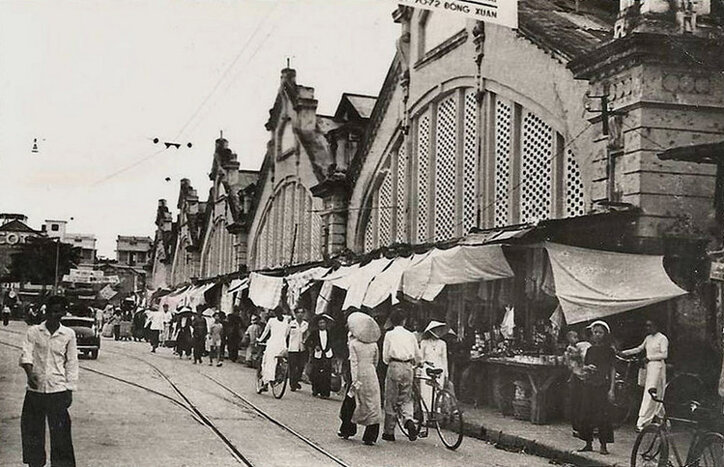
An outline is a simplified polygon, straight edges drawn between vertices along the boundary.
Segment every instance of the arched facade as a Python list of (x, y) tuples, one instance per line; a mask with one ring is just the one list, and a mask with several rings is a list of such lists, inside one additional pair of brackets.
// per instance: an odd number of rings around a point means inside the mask
[[(400, 47), (390, 72), (398, 78), (386, 82), (372, 118), (381, 121), (368, 146), (350, 201), (348, 247), (360, 253), (399, 242), (419, 244), (443, 241), (463, 236), (473, 228), (492, 228), (551, 219), (580, 216), (590, 210), (591, 186), (584, 187), (594, 172), (590, 166), (584, 171), (578, 155), (593, 151), (589, 134), (585, 144), (576, 137), (588, 130), (578, 117), (583, 110), (580, 99), (564, 99), (564, 95), (581, 96), (586, 90), (561, 63), (505, 28), (487, 25), (484, 36), (475, 30), (475, 21), (461, 22), (459, 17), (408, 9), (400, 18), (404, 34), (409, 29), (409, 45)], [(538, 71), (546, 79), (530, 80), (530, 71)], [(512, 64), (505, 58), (511, 56), (522, 57)], [(476, 57), (480, 57), (481, 65), (477, 70)], [(386, 97), (391, 103), (382, 109)]]

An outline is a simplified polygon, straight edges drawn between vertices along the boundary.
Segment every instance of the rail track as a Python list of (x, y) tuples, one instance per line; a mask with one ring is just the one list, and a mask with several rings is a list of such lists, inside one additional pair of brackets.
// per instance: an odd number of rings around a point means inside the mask
[[(156, 365), (140, 357), (115, 350), (104, 349), (104, 353), (112, 353), (141, 362), (148, 366), (167, 383), (180, 400), (156, 390), (130, 380), (95, 369), (81, 364), (80, 368), (91, 373), (143, 390), (162, 398), (189, 413), (196, 422), (210, 430), (223, 444), (232, 457), (239, 463), (251, 467), (255, 465), (234, 444), (191, 400), (171, 378)], [(199, 373), (235, 398), (229, 402), (245, 410), (258, 415), (340, 466), (349, 467), (343, 460), (326, 450), (318, 444), (294, 430), (251, 402), (245, 397), (214, 378), (204, 373)], [(0, 344), (17, 349), (22, 348), (18, 345), (0, 340)], [(10, 334), (21, 335), (21, 333), (5, 329), (0, 330)]]

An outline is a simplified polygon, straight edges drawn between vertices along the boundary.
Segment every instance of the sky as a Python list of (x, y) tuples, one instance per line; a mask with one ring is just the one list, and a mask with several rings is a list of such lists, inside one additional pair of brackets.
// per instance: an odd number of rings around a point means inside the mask
[[(175, 217), (180, 178), (189, 178), (203, 201), (208, 196), (214, 141), (221, 131), (239, 157), (242, 169), (259, 169), (269, 135), (263, 127), (278, 89), (280, 72), (289, 57), (299, 84), (314, 87), (319, 113), (332, 114), (343, 91), (377, 95), (393, 56), (399, 29), (390, 16), (396, 5), (388, 0), (171, 0), (64, 1), (0, 0), (0, 211), (27, 214), (30, 226), (38, 230), (45, 219), (69, 220), (68, 232), (96, 234), (99, 255), (114, 258), (117, 235), (154, 235), (157, 200), (167, 198)], [(182, 148), (165, 150), (152, 139), (182, 143)], [(39, 153), (30, 152), (37, 137)]]

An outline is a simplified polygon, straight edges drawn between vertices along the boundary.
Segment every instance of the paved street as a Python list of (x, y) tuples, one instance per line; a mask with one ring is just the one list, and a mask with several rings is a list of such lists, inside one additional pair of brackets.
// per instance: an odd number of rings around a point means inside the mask
[[(479, 440), (465, 439), (460, 449), (454, 452), (446, 450), (433, 432), (429, 438), (410, 443), (399, 436), (395, 444), (381, 441), (374, 447), (364, 446), (359, 439), (346, 441), (337, 438), (339, 399), (321, 400), (312, 398), (307, 385), (299, 393), (287, 393), (279, 402), (267, 394), (255, 395), (253, 371), (240, 365), (228, 363), (222, 367), (196, 366), (173, 357), (169, 349), (162, 349), (154, 356), (146, 344), (114, 341), (105, 339), (98, 361), (82, 360), (81, 383), (71, 410), (75, 447), (80, 466), (156, 466), (239, 465), (226, 446), (209, 428), (197, 422), (188, 411), (159, 395), (91, 371), (95, 370), (132, 382), (180, 401), (180, 397), (149, 363), (168, 376), (189, 399), (252, 464), (260, 466), (339, 465), (332, 459), (313, 449), (302, 441), (260, 415), (229, 392), (206, 377), (211, 376), (241, 395), (267, 414), (319, 446), (347, 465), (444, 465), (535, 466), (549, 465), (545, 459), (502, 451)], [(19, 345), (25, 325), (14, 321), (8, 328), (0, 328), (0, 403), (0, 466), (21, 466), (19, 420), (24, 390), (24, 376), (16, 364), (19, 350), (6, 344)]]

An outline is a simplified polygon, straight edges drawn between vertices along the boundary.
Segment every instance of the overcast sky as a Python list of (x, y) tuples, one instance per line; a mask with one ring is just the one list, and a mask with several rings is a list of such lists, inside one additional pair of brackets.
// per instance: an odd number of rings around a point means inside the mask
[[(190, 178), (201, 199), (206, 200), (215, 138), (222, 129), (244, 168), (259, 169), (269, 135), (263, 127), (279, 84), (279, 73), (290, 56), (300, 84), (315, 87), (320, 113), (333, 113), (342, 91), (377, 94), (394, 53), (398, 27), (390, 17), (395, 5), (388, 0), (231, 0), (59, 1), (0, 0), (0, 212), (26, 213), (31, 227), (39, 228), (44, 219), (71, 219), (68, 231), (96, 234), (100, 256), (114, 257), (116, 235), (153, 235), (157, 199), (166, 198), (175, 209), (180, 178)], [(152, 138), (193, 143), (193, 148), (170, 149), (153, 155), (162, 147), (152, 143)], [(38, 138), (40, 153), (31, 153), (33, 138)]]

